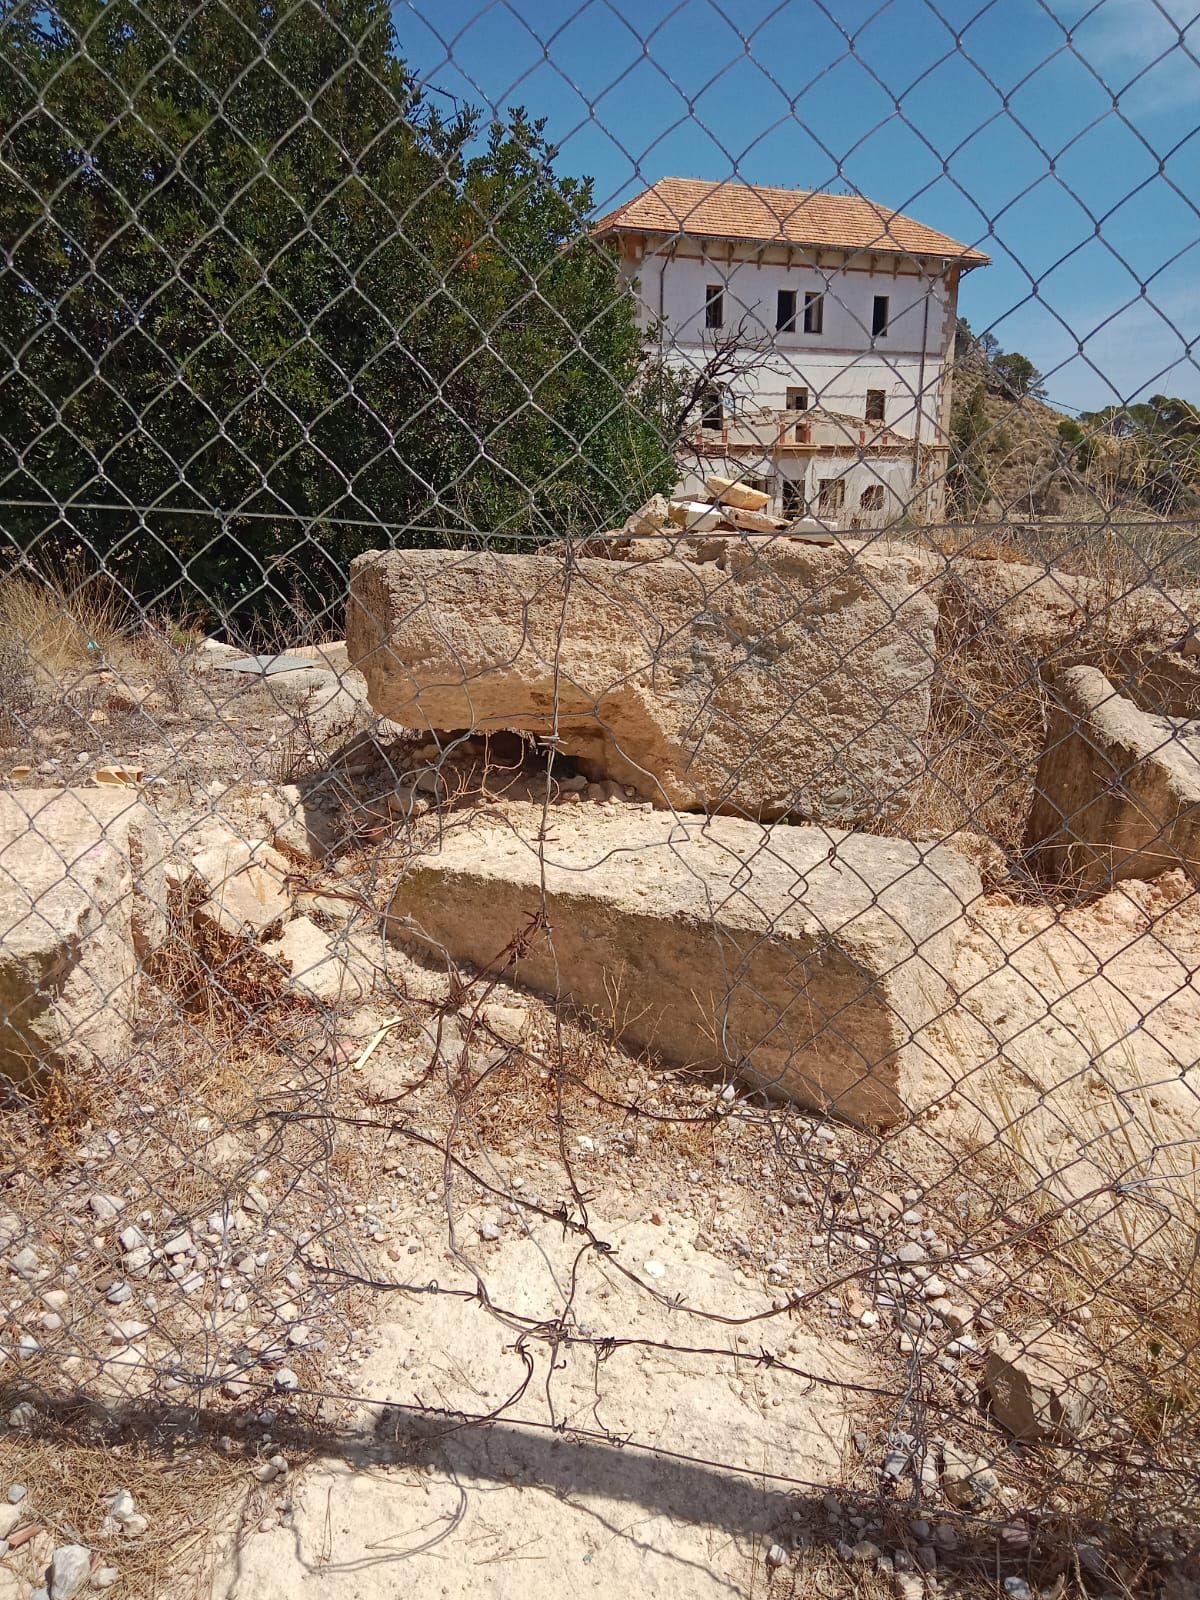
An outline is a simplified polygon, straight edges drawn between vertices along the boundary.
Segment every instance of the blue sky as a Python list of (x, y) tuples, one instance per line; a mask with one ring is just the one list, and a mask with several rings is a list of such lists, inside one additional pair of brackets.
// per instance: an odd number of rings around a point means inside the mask
[(938, 0), (485, 0), (393, 0), (401, 49), (419, 78), (493, 112), (517, 104), (548, 121), (547, 134), (561, 146), (560, 170), (593, 177), (601, 210), (663, 175), (731, 178), (799, 188), (854, 189), (988, 251), (995, 264), (966, 278), (959, 307), (976, 329), (991, 328), (1006, 349), (1020, 349), (1047, 373), (1051, 399), (1068, 408), (1093, 408), (1158, 390), (1200, 400), (1200, 70), (1200, 0)]

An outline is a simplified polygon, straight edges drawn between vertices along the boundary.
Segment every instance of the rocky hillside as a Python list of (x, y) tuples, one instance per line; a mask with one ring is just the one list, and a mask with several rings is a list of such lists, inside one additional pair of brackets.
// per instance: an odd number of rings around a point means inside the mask
[[(1040, 376), (1023, 356), (1002, 353), (987, 334), (979, 338), (960, 320), (956, 349), (955, 393), (952, 420), (954, 509), (961, 518), (989, 520), (1064, 517), (1087, 520), (1116, 511), (1136, 519), (1180, 516), (1194, 510), (1198, 486), (1191, 432), (1195, 413), (1183, 403), (1158, 397), (1147, 404), (1076, 419), (1039, 398)], [(1178, 413), (1185, 413), (1183, 436)]]

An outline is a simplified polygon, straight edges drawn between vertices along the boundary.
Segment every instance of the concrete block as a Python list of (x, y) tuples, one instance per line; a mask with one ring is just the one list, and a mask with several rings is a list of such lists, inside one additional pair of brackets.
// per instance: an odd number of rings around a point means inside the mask
[(691, 822), (643, 811), (556, 814), (552, 841), (537, 845), (540, 807), (512, 807), (506, 819), (444, 836), (440, 851), (419, 857), (396, 886), (387, 917), (388, 936), (428, 961), (462, 960), (486, 969), (545, 912), (549, 927), (533, 939), (509, 975), (529, 987), (595, 1013), (635, 1048), (651, 1050), (669, 1063), (736, 1072), (777, 1096), (878, 1127), (919, 1112), (952, 1087), (951, 1073), (921, 1046), (920, 1031), (951, 1003), (946, 981), (968, 907), (981, 893), (978, 875), (961, 857), (939, 846), (783, 824), (768, 828), (728, 818)]
[(659, 804), (763, 818), (820, 819), (844, 824), (877, 816), (924, 767), (937, 616), (927, 562), (912, 548), (852, 553), (784, 540), (755, 541), (740, 535), (722, 543), (720, 561), (698, 562), (671, 557), (625, 563), (582, 557), (567, 570), (555, 557), (410, 550), (366, 554), (353, 562), (347, 641), (376, 711), (414, 729), (551, 733), (593, 778), (628, 784)]
[(1100, 670), (1080, 665), (1058, 673), (1050, 685), (1052, 704), (1044, 750), (1039, 763), (1025, 841), (1032, 867), (1041, 877), (1082, 889), (1100, 888), (1124, 878), (1152, 878), (1181, 865), (1193, 875), (1200, 866), (1200, 721), (1144, 711), (1115, 690)]
[(115, 1067), (130, 1046), (135, 1011), (137, 962), (161, 943), (166, 927), (165, 839), (154, 815), (131, 790), (91, 787), (77, 790), (24, 789), (0, 795), (0, 1076), (20, 1085), (48, 1068), (71, 1071), (83, 1066)]

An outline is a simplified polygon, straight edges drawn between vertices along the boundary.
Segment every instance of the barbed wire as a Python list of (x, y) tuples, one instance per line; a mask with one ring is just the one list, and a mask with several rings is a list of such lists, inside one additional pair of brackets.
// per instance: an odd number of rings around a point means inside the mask
[[(965, 19), (895, 3), (855, 23), (824, 6), (677, 3), (644, 17), (607, 0), (536, 18), (509, 4), (443, 16), (420, 4), (61, 1), (0, 11), (0, 683), (0, 1395), (3, 1559), (17, 1593), (267, 1591), (311, 1570), (370, 1594), (376, 1561), (462, 1588), (572, 1593), (581, 1579), (665, 1594), (966, 1593), (1184, 1598), (1197, 1585), (1200, 1454), (1200, 844), (1200, 440), (1193, 342), (1163, 290), (1192, 250), (1185, 102), (1161, 150), (1130, 107), (1158, 65), (1198, 68), (1184, 21), (1152, 0), (1170, 38), (1114, 88), (1085, 45), (1100, 6), (1071, 21), (1038, 0), (1054, 44), (1039, 60), (989, 61)], [(568, 37), (587, 13), (662, 87), (652, 123), (623, 122)], [(1052, 137), (1019, 98), (1056, 61), (1085, 73), (1100, 108)], [(1087, 228), (1025, 260), (1013, 219), (1046, 185), (1079, 208)], [(1146, 160), (1083, 195), (1067, 163), (1110, 118)], [(1103, 369), (1096, 340), (1146, 307), (1181, 354)], [(927, 19), (946, 36), (893, 87), (864, 33)], [(982, 187), (968, 147), (988, 130), (1020, 136), (1034, 156), (1008, 193)], [(969, 68), (992, 99), (926, 124), (917, 100), (946, 66)], [(1086, 258), (1114, 268), (1109, 304), (1067, 313), (1047, 284)], [(737, 145), (711, 95), (745, 64), (770, 92)], [(1153, 260), (1131, 248), (1120, 210), (1151, 194), (1180, 207)], [(878, 137), (908, 138), (921, 159), (872, 199), (855, 180)], [(863, 92), (846, 144), (807, 109), (848, 68)], [(788, 130), (807, 154), (809, 189), (763, 187), (768, 140)], [(658, 156), (689, 126), (707, 135), (708, 177), (668, 178)], [(616, 153), (596, 189), (568, 174), (570, 141), (601, 129)], [(774, 49), (771, 24), (800, 19), (832, 31), (803, 69)], [(1052, 329), (1046, 373), (996, 335), (1036, 310)], [(981, 333), (959, 317), (959, 278), (977, 267), (1011, 283), (981, 297)], [(682, 24), (724, 27), (699, 66), (670, 42)], [(399, 1475), (421, 1466), (419, 1517)], [(338, 1465), (381, 1469), (370, 1491)]]

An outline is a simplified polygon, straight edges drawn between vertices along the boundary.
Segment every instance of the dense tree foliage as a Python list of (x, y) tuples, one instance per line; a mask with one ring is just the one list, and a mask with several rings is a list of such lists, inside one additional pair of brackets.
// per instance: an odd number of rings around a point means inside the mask
[(481, 134), (470, 114), (442, 118), (424, 102), (400, 59), (386, 0), (60, 0), (0, 14), (0, 232), (9, 253), (0, 277), (0, 489), (9, 541), (48, 556), (85, 543), (136, 593), (182, 608), (256, 606), (300, 586), (312, 602), (338, 594), (349, 556), (378, 542), (423, 543), (476, 531), (509, 539), (546, 538), (610, 525), (675, 476), (667, 443), (638, 406), (642, 344), (612, 257), (586, 237), (590, 186), (557, 176), (541, 126), (522, 115)]
[(1002, 390), (1014, 398), (1028, 396), (1045, 401), (1047, 394), (1045, 379), (1029, 358), (1018, 352), (995, 352), (990, 357), (991, 366)]

